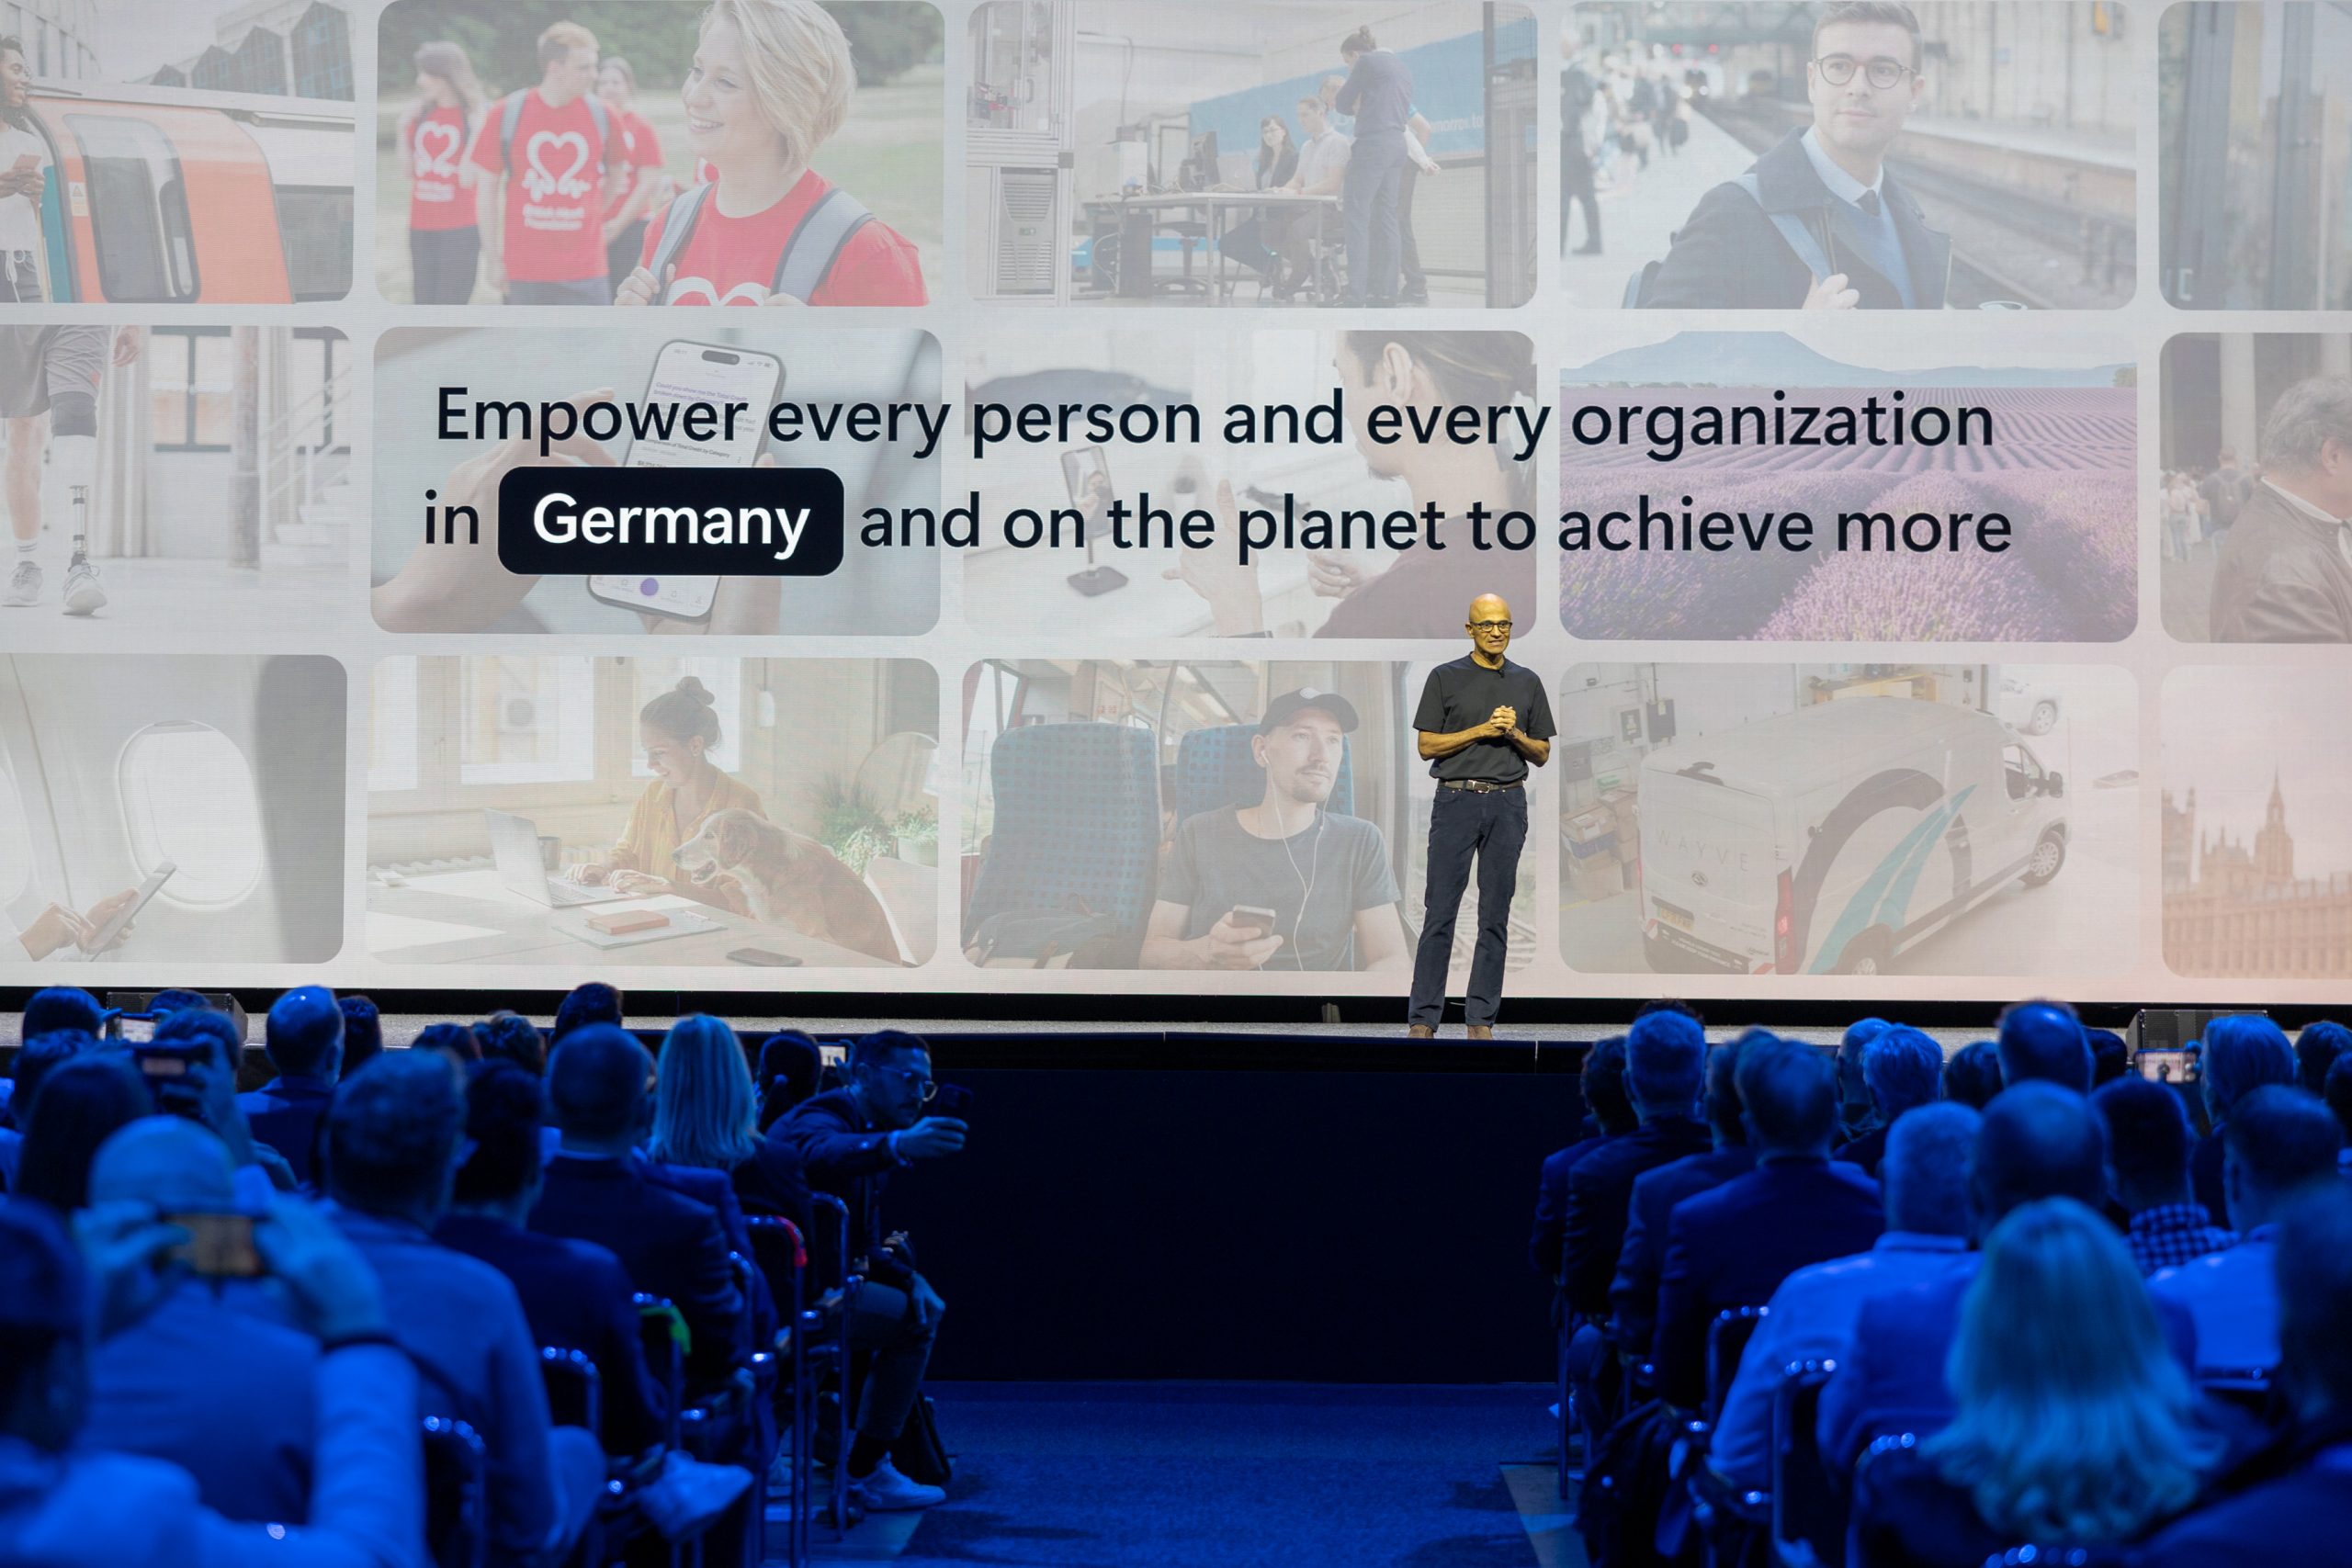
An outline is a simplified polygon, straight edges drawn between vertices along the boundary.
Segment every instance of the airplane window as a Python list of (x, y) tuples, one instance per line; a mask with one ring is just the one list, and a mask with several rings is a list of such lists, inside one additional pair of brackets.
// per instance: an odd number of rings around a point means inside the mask
[(22, 801), (10, 773), (0, 768), (0, 906), (13, 901), (26, 891), (31, 881), (32, 846)]
[(177, 720), (151, 725), (136, 732), (126, 744), (118, 765), (119, 784), (132, 857), (141, 879), (166, 859), (176, 863), (177, 872), (157, 896), (167, 902), (191, 908), (219, 908), (241, 901), (259, 882), (263, 867), (263, 839), (254, 773), (244, 754), (223, 733), (198, 722)]

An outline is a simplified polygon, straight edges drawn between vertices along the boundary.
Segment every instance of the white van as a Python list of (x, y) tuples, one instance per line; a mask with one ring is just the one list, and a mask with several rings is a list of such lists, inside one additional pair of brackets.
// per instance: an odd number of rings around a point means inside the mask
[(1988, 713), (1930, 701), (1871, 695), (1838, 700), (1664, 746), (1643, 761), (1639, 790), (1641, 883), (1636, 907), (1653, 971), (1774, 974), (1885, 974), (1901, 953), (2017, 878), (2039, 887), (2064, 866), (2068, 840), (2062, 774), (2044, 769), (2020, 737)]

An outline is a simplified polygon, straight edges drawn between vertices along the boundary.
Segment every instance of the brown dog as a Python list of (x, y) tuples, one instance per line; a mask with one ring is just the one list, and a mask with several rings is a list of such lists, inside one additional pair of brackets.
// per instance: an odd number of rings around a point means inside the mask
[(724, 876), (741, 888), (752, 917), (764, 923), (788, 926), (810, 937), (895, 963), (899, 955), (884, 910), (873, 893), (826, 846), (746, 810), (736, 808), (715, 812), (696, 833), (676, 847), (674, 863), (699, 886)]

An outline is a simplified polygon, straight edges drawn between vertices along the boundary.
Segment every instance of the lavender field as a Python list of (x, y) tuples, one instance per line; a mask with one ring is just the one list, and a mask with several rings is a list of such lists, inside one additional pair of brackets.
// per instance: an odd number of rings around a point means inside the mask
[[(1643, 446), (1564, 446), (1562, 509), (1633, 511), (1645, 492), (1654, 507), (1678, 511), (1686, 493), (1699, 511), (1805, 513), (1815, 524), (1811, 552), (1563, 552), (1562, 624), (1578, 637), (1849, 641), (2115, 642), (2132, 634), (2137, 617), (2136, 392), (2130, 387), (1980, 388), (1905, 389), (1909, 404), (1973, 404), (1992, 411), (1992, 446), (1689, 448), (1672, 464), (1648, 461)], [(2008, 550), (1987, 554), (1973, 543), (1934, 554), (1838, 552), (1836, 516), (1845, 511), (2006, 513), (2012, 525)], [(1564, 419), (1585, 404), (1770, 405), (1770, 389), (1570, 387), (1563, 392)], [(1807, 388), (1792, 401), (1857, 407), (1884, 389)]]

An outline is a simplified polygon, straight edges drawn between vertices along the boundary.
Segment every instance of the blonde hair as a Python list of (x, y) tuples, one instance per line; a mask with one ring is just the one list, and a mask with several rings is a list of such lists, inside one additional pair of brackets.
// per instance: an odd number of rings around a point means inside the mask
[(575, 49), (598, 50), (598, 41), (586, 27), (575, 22), (564, 20), (554, 23), (539, 35), (537, 41), (538, 58), (543, 67), (559, 60)]
[(2220, 1453), (2217, 1440), (2195, 1423), (2189, 1382), (2169, 1352), (2143, 1280), (2112, 1226), (2074, 1199), (2052, 1198), (2023, 1204), (2005, 1217), (1986, 1242), (1982, 1267), (1968, 1290), (1945, 1374), (1959, 1408), (1951, 1427), (1922, 1443), (1920, 1451), (1949, 1483), (1967, 1490), (1985, 1524), (2007, 1537), (2097, 1544), (2125, 1540), (2190, 1504)]
[(805, 165), (844, 122), (856, 77), (848, 40), (835, 19), (812, 0), (714, 0), (698, 25), (704, 33), (718, 20), (733, 25), (742, 41), (749, 88), (762, 116), (786, 144), (791, 162)]
[(656, 1160), (729, 1171), (752, 1156), (758, 1147), (757, 1102), (747, 1059), (735, 1032), (723, 1021), (700, 1013), (681, 1018), (667, 1034), (658, 1055), (655, 1119), (647, 1150)]

